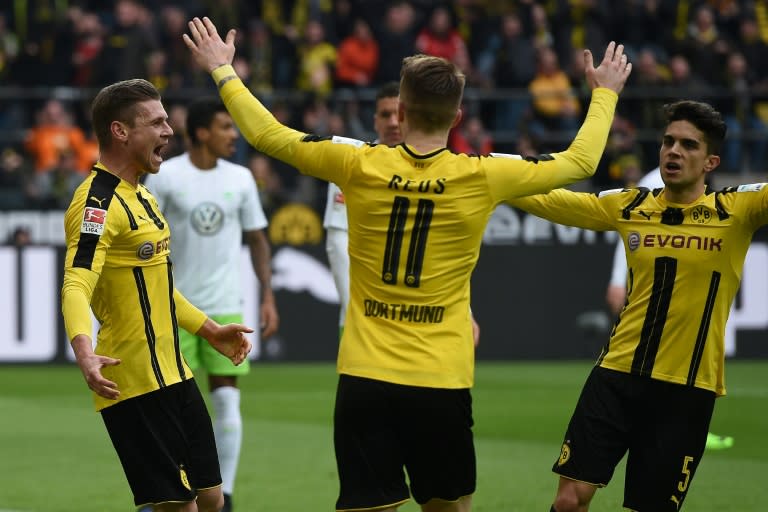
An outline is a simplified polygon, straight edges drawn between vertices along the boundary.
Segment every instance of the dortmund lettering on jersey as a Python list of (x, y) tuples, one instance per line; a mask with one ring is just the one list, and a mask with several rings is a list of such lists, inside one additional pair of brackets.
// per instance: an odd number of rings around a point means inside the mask
[[(192, 374), (179, 352), (176, 304), (170, 255), (170, 233), (155, 200), (143, 186), (136, 188), (100, 167), (95, 168), (74, 194), (73, 200), (65, 215), (65, 227), (67, 244), (64, 289), (91, 290), (90, 304), (94, 314), (101, 324), (94, 352), (121, 359), (121, 365), (103, 367), (103, 376), (116, 382), (121, 392), (120, 401), (190, 378)], [(96, 409), (116, 403), (94, 394)], [(74, 329), (79, 332), (69, 332), (70, 338), (86, 329)]]
[[(257, 149), (288, 163), (303, 173), (337, 184), (343, 192), (349, 222), (350, 298), (337, 366), (340, 373), (409, 385), (443, 388), (468, 388), (473, 384), (474, 351), (470, 311), (470, 277), (478, 258), (484, 227), (498, 203), (527, 194), (543, 193), (590, 176), (598, 164), (609, 131), (617, 96), (607, 89), (595, 89), (587, 121), (567, 151), (534, 159), (475, 157), (453, 154), (444, 147), (423, 155), (403, 144), (392, 148), (338, 137), (320, 138), (283, 126), (252, 96), (239, 79), (227, 81), (219, 92), (245, 138)], [(233, 72), (227, 65), (214, 70), (214, 81)]]
[(761, 183), (716, 191), (709, 190), (696, 201), (687, 205), (672, 204), (663, 199), (662, 190), (631, 189), (596, 195), (559, 190), (543, 195), (513, 200), (511, 204), (554, 222), (596, 230), (617, 230), (624, 242), (628, 266), (627, 301), (599, 358), (598, 364), (607, 368), (701, 388), (725, 395), (724, 366), (724, 330), (731, 305), (738, 289), (743, 265), (754, 231), (768, 221), (768, 190)]

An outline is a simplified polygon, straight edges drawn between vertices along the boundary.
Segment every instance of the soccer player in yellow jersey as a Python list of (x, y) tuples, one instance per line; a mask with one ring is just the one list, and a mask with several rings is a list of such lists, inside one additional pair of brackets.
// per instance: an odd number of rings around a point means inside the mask
[[(403, 60), (398, 112), (404, 143), (395, 146), (373, 145), (342, 137), (319, 138), (281, 125), (247, 89), (230, 66), (235, 52), (233, 29), (222, 40), (210, 20), (194, 18), (184, 39), (199, 66), (211, 73), (225, 103), (246, 139), (258, 150), (282, 160), (306, 174), (336, 183), (344, 193), (349, 223), (350, 300), (337, 363), (339, 377), (334, 418), (334, 437), (340, 488), (336, 509), (348, 511), (393, 511), (413, 495), (424, 511), (470, 511), (476, 472), (470, 389), (473, 383), (474, 354), (470, 308), (470, 277), (476, 262), (485, 225), (497, 205), (512, 198), (547, 191), (591, 176), (604, 150), (618, 94), (631, 71), (621, 45), (610, 44), (599, 67), (593, 67), (591, 52), (585, 52), (586, 77), (594, 92), (587, 120), (568, 150), (527, 160), (452, 154), (446, 147), (448, 130), (459, 121), (465, 75), (445, 59), (420, 55)], [(404, 468), (409, 473), (410, 489), (405, 481)]]
[(716, 397), (725, 395), (724, 360), (724, 328), (739, 284), (744, 260), (755, 230), (768, 222), (768, 184), (752, 184), (715, 191), (707, 187), (704, 178), (718, 166), (726, 128), (720, 114), (705, 102), (681, 101), (665, 106), (666, 124), (660, 147), (660, 170), (664, 188), (615, 189), (597, 195), (560, 190), (543, 195), (513, 200), (512, 204), (549, 220), (587, 229), (618, 231), (624, 243), (628, 268), (626, 301), (607, 342), (585, 384), (569, 424), (560, 455), (552, 469), (561, 476), (553, 510), (557, 512), (586, 511), (597, 489), (609, 483), (617, 463), (628, 453), (623, 506), (638, 512), (679, 511), (703, 454)]
[[(243, 334), (252, 330), (239, 324), (218, 325), (186, 300), (174, 287), (169, 247), (171, 234), (154, 198), (138, 180), (144, 173), (157, 173), (162, 161), (161, 152), (173, 133), (156, 87), (144, 80), (134, 79), (109, 85), (100, 91), (92, 103), (92, 120), (100, 149), (99, 161), (75, 193), (65, 215), (66, 251), (62, 303), (65, 326), (79, 365), (122, 464), (137, 506), (152, 504), (155, 510), (188, 512), (220, 510), (224, 502), (214, 436), (206, 405), (179, 348), (179, 327), (198, 334), (238, 365), (243, 361), (252, 347)], [(91, 309), (100, 323), (95, 350), (92, 341)]]

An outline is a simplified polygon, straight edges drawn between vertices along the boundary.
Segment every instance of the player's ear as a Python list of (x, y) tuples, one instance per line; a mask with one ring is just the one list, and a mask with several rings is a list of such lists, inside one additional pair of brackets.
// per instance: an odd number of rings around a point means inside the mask
[(704, 164), (704, 173), (708, 173), (712, 171), (719, 166), (721, 160), (719, 155), (709, 155), (706, 160)]
[(114, 139), (123, 142), (127, 141), (128, 134), (128, 130), (127, 126), (123, 123), (119, 121), (113, 121), (110, 125), (110, 131)]
[(403, 123), (405, 119), (405, 112), (406, 108), (404, 103), (399, 99), (398, 100), (398, 119), (399, 123)]
[(450, 128), (454, 128), (459, 125), (463, 117), (463, 112), (461, 108), (458, 108), (453, 121)]

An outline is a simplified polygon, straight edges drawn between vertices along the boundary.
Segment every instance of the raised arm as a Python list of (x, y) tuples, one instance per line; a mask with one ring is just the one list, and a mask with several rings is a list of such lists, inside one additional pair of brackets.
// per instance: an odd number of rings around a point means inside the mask
[(355, 148), (344, 144), (303, 144), (308, 134), (282, 125), (244, 85), (231, 65), (235, 50), (234, 44), (235, 30), (228, 30), (224, 41), (219, 35), (213, 23), (207, 18), (194, 18), (189, 24), (190, 35), (184, 34), (183, 38), (197, 64), (210, 73), (229, 112), (246, 140), (259, 151), (284, 162), (304, 173), (328, 181), (334, 181), (342, 185), (346, 180), (343, 161)]

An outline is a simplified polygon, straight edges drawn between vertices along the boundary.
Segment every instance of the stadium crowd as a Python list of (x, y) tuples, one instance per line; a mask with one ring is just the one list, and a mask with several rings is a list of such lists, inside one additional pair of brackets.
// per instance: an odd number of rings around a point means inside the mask
[[(186, 104), (199, 94), (215, 92), (214, 83), (191, 61), (181, 38), (192, 15), (208, 15), (218, 26), (238, 28), (238, 52), (234, 65), (247, 84), (284, 123), (321, 135), (338, 134), (370, 140), (375, 88), (397, 78), (403, 57), (416, 53), (438, 55), (454, 61), (468, 76), (464, 121), (451, 134), (449, 145), (453, 151), (482, 154), (493, 151), (530, 154), (562, 150), (581, 122), (587, 98), (583, 70), (576, 58), (582, 48), (601, 49), (612, 39), (624, 43), (635, 69), (623, 95), (607, 148), (591, 186), (598, 189), (632, 183), (657, 164), (661, 106), (680, 97), (710, 101), (724, 114), (729, 129), (722, 166), (727, 173), (765, 173), (768, 137), (768, 51), (768, 0), (458, 0), (447, 4), (428, 0), (263, 0), (256, 2), (193, 0), (11, 0), (0, 6), (0, 209), (63, 208), (99, 154), (87, 114), (91, 100), (100, 87), (125, 78), (144, 77), (161, 90), (176, 136), (166, 158), (184, 151), (183, 130)], [(326, 184), (293, 171), (276, 169), (283, 164), (252, 151), (242, 139), (234, 160), (249, 167), (257, 180), (267, 215), (286, 202), (303, 202), (322, 212)]]

